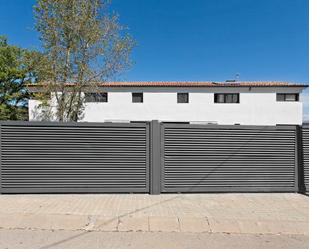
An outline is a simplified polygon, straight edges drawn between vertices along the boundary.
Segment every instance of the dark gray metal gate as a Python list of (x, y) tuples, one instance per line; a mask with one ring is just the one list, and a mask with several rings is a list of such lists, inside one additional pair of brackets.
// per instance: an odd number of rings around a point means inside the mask
[(298, 164), (296, 154), (297, 150), (296, 135), (296, 126), (269, 126), (265, 127), (253, 126), (230, 126), (178, 124), (162, 124), (162, 128), (161, 146), (163, 154), (161, 163), (162, 169), (162, 192), (265, 192), (284, 191), (286, 192), (298, 190), (297, 174)]
[(92, 123), (70, 123), (12, 122), (2, 122), (0, 132), (1, 141), (0, 148), (0, 181), (0, 193), (50, 193), (115, 192), (149, 192), (149, 124), (143, 123), (138, 124)]
[(309, 192), (309, 124), (304, 124), (302, 127), (302, 148), (303, 148), (302, 152), (303, 163), (302, 167), (303, 173), (301, 176), (304, 179), (305, 191)]
[[(298, 192), (298, 178), (301, 186), (304, 182), (309, 190), (309, 125), (304, 125), (301, 132), (300, 127), (294, 126), (237, 126), (174, 124), (161, 123), (153, 121), (149, 123), (63, 123), (41, 122), (0, 122), (0, 193), (106, 193), (111, 192), (120, 193), (127, 192), (156, 194), (174, 192)], [(299, 159), (303, 153), (303, 161)], [(305, 177), (301, 176), (303, 170)]]

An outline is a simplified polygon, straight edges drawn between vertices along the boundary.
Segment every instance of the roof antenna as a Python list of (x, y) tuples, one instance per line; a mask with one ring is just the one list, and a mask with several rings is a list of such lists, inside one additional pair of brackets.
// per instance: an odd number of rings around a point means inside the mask
[(240, 74), (238, 73), (236, 73), (234, 77), (234, 79), (229, 79), (224, 82), (231, 83), (238, 82), (240, 77)]

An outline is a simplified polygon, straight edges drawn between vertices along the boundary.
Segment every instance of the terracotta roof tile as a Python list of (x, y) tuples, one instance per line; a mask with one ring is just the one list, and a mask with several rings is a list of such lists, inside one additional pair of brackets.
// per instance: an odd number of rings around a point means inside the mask
[(107, 87), (251, 87), (261, 87), (284, 86), (303, 86), (303, 85), (285, 82), (108, 82), (104, 83), (99, 84)]
[[(144, 81), (140, 82), (110, 82), (98, 83), (98, 86), (107, 87), (306, 87), (309, 85), (303, 84), (283, 82), (263, 81), (264, 82), (254, 81), (231, 82), (169, 82), (165, 81), (159, 82), (149, 82)], [(32, 84), (27, 87), (37, 87), (42, 86), (39, 84)], [(68, 83), (67, 86), (71, 86), (73, 84)]]

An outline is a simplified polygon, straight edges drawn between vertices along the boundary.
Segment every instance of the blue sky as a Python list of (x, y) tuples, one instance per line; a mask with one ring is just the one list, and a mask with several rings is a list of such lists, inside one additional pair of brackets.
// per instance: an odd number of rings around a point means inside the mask
[[(240, 73), (240, 80), (264, 80), (309, 83), (309, 0), (169, 0), (113, 0), (111, 8), (119, 13), (121, 23), (128, 26), (130, 32), (137, 42), (137, 46), (132, 55), (134, 65), (131, 70), (120, 76), (119, 80), (138, 81), (223, 81), (227, 79), (233, 79), (236, 74)], [(40, 48), (38, 34), (34, 31), (34, 23), (32, 9), (35, 0), (0, 0), (1, 13), (0, 18), (1, 34), (7, 35), (11, 43), (30, 48)], [(309, 120), (309, 90), (304, 96), (305, 113)]]

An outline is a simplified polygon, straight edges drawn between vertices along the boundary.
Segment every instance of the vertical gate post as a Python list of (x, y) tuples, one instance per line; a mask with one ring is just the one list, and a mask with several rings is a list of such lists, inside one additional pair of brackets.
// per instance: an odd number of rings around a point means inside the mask
[(155, 195), (156, 195), (160, 194), (161, 190), (161, 175), (160, 144), (160, 123), (156, 120), (152, 120), (150, 126), (150, 194)]
[(296, 176), (298, 179), (298, 190), (301, 194), (302, 193), (306, 192), (305, 185), (305, 176), (304, 171), (303, 152), (302, 133), (302, 126), (296, 126), (296, 149), (297, 147), (296, 155), (295, 155), (297, 159), (296, 161), (297, 163), (298, 173)]

